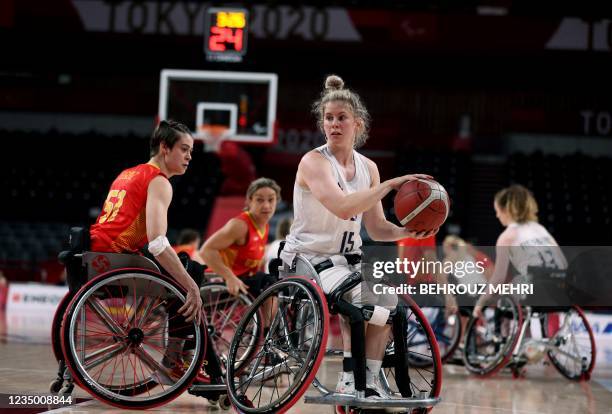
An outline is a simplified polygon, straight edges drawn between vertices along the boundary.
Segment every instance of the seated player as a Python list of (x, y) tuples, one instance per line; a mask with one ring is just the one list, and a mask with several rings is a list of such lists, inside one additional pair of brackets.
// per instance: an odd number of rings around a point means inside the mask
[[(223, 278), (231, 295), (248, 294), (255, 298), (276, 280), (274, 276), (262, 271), (269, 230), (269, 222), (275, 212), (277, 203), (280, 199), (280, 188), (274, 180), (266, 178), (260, 178), (250, 183), (246, 195), (246, 205), (245, 210), (235, 217), (231, 219), (220, 229), (210, 236), (200, 249), (200, 254), (208, 267)], [(265, 319), (264, 328), (268, 328), (270, 320)], [(271, 301), (265, 306), (273, 306)], [(270, 311), (264, 314), (271, 315)]]
[[(494, 196), (494, 210), (499, 221), (506, 228), (500, 235), (496, 243), (496, 257), (494, 270), (490, 282), (494, 284), (503, 283), (506, 279), (511, 263), (519, 275), (527, 276), (529, 266), (560, 270), (565, 270), (568, 266), (567, 260), (553, 236), (539, 223), (537, 218), (538, 206), (533, 194), (524, 186), (515, 184), (501, 190)], [(486, 294), (480, 296), (473, 311), (473, 317), (482, 317), (482, 309), (491, 295)]]
[(198, 262), (196, 263), (205, 264), (199, 253), (199, 251), (201, 240), (200, 234), (195, 230), (187, 228), (189, 229), (183, 229), (179, 234), (176, 245), (173, 248), (177, 254), (183, 252), (187, 254), (191, 260)]
[[(327, 77), (321, 97), (313, 106), (313, 112), (326, 139), (326, 144), (308, 152), (301, 158), (296, 176), (293, 195), (294, 221), (280, 257), (287, 269), (294, 269), (297, 255), (309, 261), (318, 273), (325, 293), (329, 294), (351, 277), (355, 277), (361, 273), (360, 257), (362, 241), (360, 235), (362, 220), (370, 237), (377, 241), (394, 241), (408, 237), (424, 238), (436, 233), (437, 229), (430, 232), (416, 233), (395, 225), (385, 218), (381, 199), (393, 190), (398, 190), (405, 181), (432, 177), (419, 174), (403, 176), (381, 182), (377, 165), (354, 149), (366, 143), (370, 116), (359, 96), (351, 90), (344, 88), (344, 82), (337, 76), (332, 75)], [(386, 346), (391, 332), (390, 325), (380, 326), (368, 322), (365, 341), (366, 371), (366, 396), (390, 398), (380, 383), (379, 375)], [(350, 325), (344, 316), (342, 322), (344, 361), (336, 392), (348, 394), (355, 394), (355, 385), (351, 347)], [(345, 294), (343, 299), (356, 306), (377, 305), (390, 310), (397, 306), (397, 297), (389, 295), (374, 295), (362, 281)]]
[[(455, 282), (460, 282), (468, 285), (488, 282), (492, 277), (494, 266), (494, 262), (483, 252), (477, 249), (471, 244), (467, 242), (458, 236), (454, 235), (448, 235), (444, 240), (442, 245), (444, 254), (444, 262), (450, 262), (455, 263), (460, 262), (478, 264), (484, 269), (482, 272), (475, 271), (471, 272), (466, 272), (462, 277), (453, 276)], [(476, 265), (472, 267), (476, 270)]]
[[(405, 238), (397, 241), (398, 251), (398, 258), (403, 261), (405, 259), (415, 263), (421, 261), (425, 263), (431, 263), (439, 261), (436, 249), (435, 234), (431, 236), (423, 239)], [(433, 274), (420, 268), (418, 274), (409, 276), (408, 284), (428, 283), (447, 284), (449, 279), (446, 274), (442, 272)], [(444, 295), (444, 308), (446, 317), (457, 311), (456, 299), (451, 293)]]
[[(148, 251), (161, 266), (163, 270), (187, 290), (185, 303), (181, 308), (168, 310), (173, 313), (178, 312), (186, 318), (183, 322), (180, 318), (170, 318), (169, 322), (174, 341), (170, 342), (162, 363), (178, 373), (183, 366), (183, 357), (187, 355), (188, 340), (193, 334), (192, 321), (200, 323), (202, 302), (200, 295), (199, 286), (203, 278), (203, 267), (193, 274), (189, 274), (166, 237), (167, 227), (167, 213), (172, 197), (172, 187), (168, 179), (175, 175), (181, 175), (185, 173), (191, 160), (194, 140), (188, 128), (179, 122), (168, 120), (161, 121), (152, 134), (150, 141), (150, 158), (148, 162), (125, 170), (113, 181), (102, 211), (90, 230), (92, 251), (101, 252), (128, 253), (138, 254), (148, 243)], [(173, 379), (161, 378), (160, 381), (171, 382)]]

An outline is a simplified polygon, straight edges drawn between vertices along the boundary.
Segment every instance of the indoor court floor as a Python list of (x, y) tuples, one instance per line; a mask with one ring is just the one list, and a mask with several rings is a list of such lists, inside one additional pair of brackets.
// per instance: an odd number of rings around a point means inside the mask
[[(612, 413), (612, 366), (600, 364), (596, 367), (591, 382), (572, 382), (565, 379), (551, 366), (540, 365), (528, 366), (525, 378), (513, 379), (510, 373), (503, 372), (492, 378), (483, 380), (470, 375), (460, 366), (445, 366), (442, 391), (442, 401), (432, 412), (438, 414), (465, 414), (506, 413), (527, 414), (546, 413), (563, 414), (586, 413)], [(22, 326), (17, 334), (11, 333), (10, 324), (2, 313), (3, 328), (0, 332), (0, 404), (0, 413), (12, 412), (22, 414), (31, 414), (44, 412), (63, 413), (127, 413), (132, 411), (118, 409), (95, 400), (82, 390), (76, 389), (73, 396), (79, 399), (76, 404), (51, 410), (45, 409), (11, 409), (6, 404), (9, 395), (38, 395), (47, 394), (49, 384), (55, 376), (57, 368), (48, 339), (42, 330), (32, 331), (32, 335), (27, 334), (29, 328)], [(223, 413), (219, 408), (210, 406), (205, 399), (185, 394), (168, 404), (147, 411), (157, 413)], [(325, 384), (335, 384), (340, 366), (340, 359), (325, 358), (319, 377)], [(331, 406), (307, 405), (302, 402), (289, 410), (290, 413), (311, 414), (333, 413)], [(312, 388), (307, 393), (316, 395), (317, 391)]]

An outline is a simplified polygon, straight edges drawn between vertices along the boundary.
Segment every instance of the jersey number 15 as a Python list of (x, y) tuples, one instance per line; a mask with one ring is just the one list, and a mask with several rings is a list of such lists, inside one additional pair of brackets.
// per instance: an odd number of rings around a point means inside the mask
[(353, 241), (354, 232), (350, 232), (346, 231), (343, 234), (343, 236), (341, 244), (340, 253), (347, 253), (352, 251), (354, 246), (354, 239)]

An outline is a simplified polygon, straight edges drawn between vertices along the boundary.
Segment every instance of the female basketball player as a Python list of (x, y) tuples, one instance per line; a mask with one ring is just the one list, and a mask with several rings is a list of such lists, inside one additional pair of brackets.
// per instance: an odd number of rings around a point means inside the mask
[(268, 240), (269, 222), (275, 212), (277, 203), (280, 198), (280, 188), (274, 180), (266, 178), (260, 178), (250, 183), (246, 196), (246, 209), (237, 216), (231, 219), (205, 242), (200, 250), (200, 254), (209, 268), (223, 277), (230, 293), (237, 296), (240, 292), (256, 297), (277, 279), (261, 271), (263, 266), (266, 245)]
[(199, 232), (193, 229), (185, 228), (179, 234), (176, 244), (172, 246), (177, 254), (183, 252), (188, 255), (190, 259), (204, 265), (204, 262), (199, 253), (199, 249), (201, 242), (201, 237)]
[[(354, 150), (364, 144), (368, 136), (370, 116), (358, 95), (349, 89), (345, 89), (343, 79), (333, 75), (327, 77), (321, 98), (313, 105), (313, 112), (328, 143), (305, 154), (299, 164), (294, 187), (294, 221), (280, 257), (287, 267), (291, 267), (298, 253), (316, 267), (324, 262), (332, 265), (319, 273), (325, 293), (330, 293), (352, 273), (360, 270), (360, 266), (351, 259), (360, 254), (361, 241), (360, 234), (362, 220), (371, 239), (381, 241), (395, 241), (406, 237), (423, 238), (436, 233), (438, 229), (425, 233), (411, 232), (386, 220), (380, 200), (391, 191), (396, 190), (405, 182), (419, 178), (433, 178), (422, 174), (406, 175), (382, 182), (376, 164)], [(390, 326), (376, 326), (369, 324), (366, 335), (367, 388), (382, 397), (388, 397), (378, 382), (378, 375), (390, 331)], [(372, 294), (362, 298), (362, 287), (356, 286), (344, 298), (355, 305), (378, 304), (393, 309), (397, 303), (397, 298), (384, 298)], [(348, 371), (341, 374), (336, 390), (343, 393), (354, 393), (354, 379), (352, 371)], [(343, 321), (343, 343), (345, 359), (349, 360), (351, 356), (350, 336), (348, 332), (348, 323)], [(390, 303), (380, 303), (384, 299)]]
[[(170, 176), (185, 174), (190, 162), (193, 149), (193, 138), (189, 129), (178, 121), (161, 121), (153, 133), (150, 142), (150, 160), (145, 164), (141, 164), (123, 171), (112, 184), (100, 215), (90, 229), (92, 250), (100, 252), (137, 253), (148, 243), (148, 250), (165, 271), (177, 280), (187, 291), (185, 304), (176, 310), (172, 305), (168, 311), (172, 314), (177, 312), (182, 314), (187, 322), (194, 320), (199, 324), (202, 304), (199, 287), (204, 276), (202, 267), (191, 265), (189, 274), (166, 237), (167, 225), (167, 213), (172, 197), (172, 187), (169, 181)], [(173, 369), (173, 373), (180, 375), (184, 359), (190, 356), (193, 344), (189, 339), (193, 334), (193, 326), (174, 317), (169, 317), (169, 330), (173, 336), (168, 339), (169, 344), (162, 361), (162, 365)], [(207, 368), (216, 378), (220, 372), (216, 359), (209, 357)], [(158, 382), (165, 384), (173, 384), (173, 379), (158, 371)]]
[(100, 215), (90, 229), (91, 239), (91, 250), (101, 252), (136, 253), (148, 243), (148, 250), (165, 270), (187, 290), (186, 302), (178, 311), (186, 317), (186, 321), (199, 320), (202, 303), (198, 284), (187, 272), (166, 237), (167, 225), (167, 213), (172, 197), (172, 187), (169, 181), (171, 176), (184, 174), (188, 167), (193, 149), (193, 138), (189, 129), (181, 123), (169, 120), (161, 121), (153, 133), (150, 142), (151, 157), (148, 162), (123, 171), (112, 184)]
[[(566, 269), (568, 265), (566, 259), (554, 238), (538, 221), (537, 216), (538, 208), (536, 200), (528, 189), (521, 185), (513, 185), (501, 190), (494, 196), (494, 207), (498, 220), (506, 228), (499, 237), (496, 243), (496, 253), (495, 268), (490, 283), (495, 284), (502, 283), (506, 278), (510, 262), (520, 275), (527, 275), (529, 266), (537, 266), (552, 269)], [(479, 299), (473, 311), (475, 317), (481, 316), (483, 307), (490, 295), (483, 295)]]

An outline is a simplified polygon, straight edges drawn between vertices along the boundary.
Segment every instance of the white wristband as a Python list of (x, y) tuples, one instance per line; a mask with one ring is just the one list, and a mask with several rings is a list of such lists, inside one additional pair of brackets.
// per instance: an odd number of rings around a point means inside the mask
[(155, 257), (159, 256), (167, 247), (170, 247), (170, 244), (168, 240), (165, 236), (160, 236), (149, 242), (148, 247), (148, 251)]

